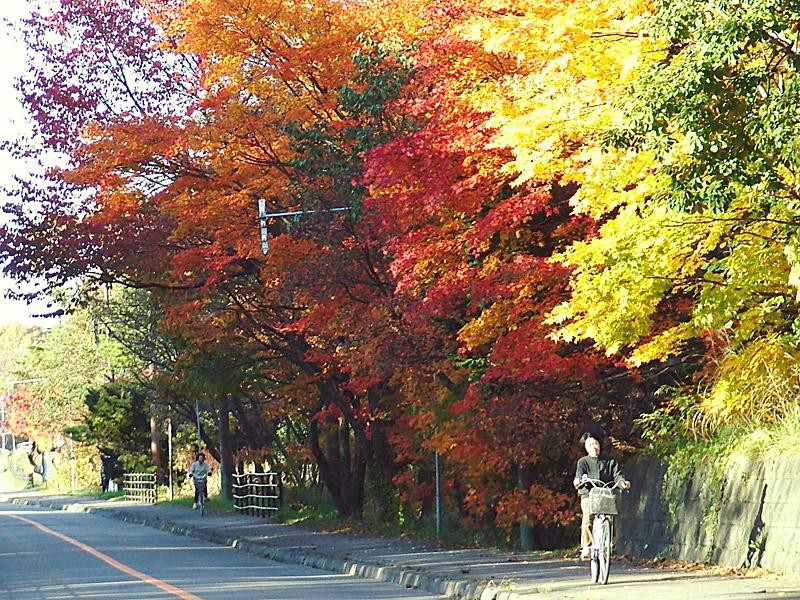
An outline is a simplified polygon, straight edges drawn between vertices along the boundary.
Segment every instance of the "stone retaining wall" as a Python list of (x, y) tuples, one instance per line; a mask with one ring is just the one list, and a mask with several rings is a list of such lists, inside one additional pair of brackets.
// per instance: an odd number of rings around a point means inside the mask
[(620, 508), (622, 516), (618, 538), (620, 552), (639, 558), (669, 557), (694, 562), (706, 562), (733, 567), (761, 567), (775, 571), (800, 572), (800, 487), (797, 479), (800, 474), (800, 456), (773, 460), (738, 459), (731, 462), (722, 483), (714, 484), (708, 468), (700, 467), (672, 498), (678, 507), (675, 521), (669, 518), (662, 489), (666, 468), (663, 462), (652, 459), (640, 459), (626, 465), (626, 475), (634, 484), (631, 491), (623, 495)]

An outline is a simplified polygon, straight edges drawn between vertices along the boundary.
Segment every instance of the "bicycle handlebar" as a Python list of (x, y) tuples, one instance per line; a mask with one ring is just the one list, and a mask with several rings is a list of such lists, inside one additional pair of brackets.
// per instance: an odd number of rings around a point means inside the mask
[(612, 485), (608, 483), (601, 480), (596, 480), (584, 475), (580, 480), (578, 487), (582, 487), (590, 483), (592, 487), (612, 489), (611, 490), (618, 488), (624, 489), (624, 485), (621, 485), (619, 481), (615, 481)]

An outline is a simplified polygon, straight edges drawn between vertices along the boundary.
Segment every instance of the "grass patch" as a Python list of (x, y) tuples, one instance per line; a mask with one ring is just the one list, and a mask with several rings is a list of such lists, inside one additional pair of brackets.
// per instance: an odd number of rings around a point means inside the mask
[(21, 481), (13, 476), (9, 471), (5, 471), (0, 474), (0, 493), (5, 493), (21, 491), (26, 487), (26, 481)]
[(383, 502), (379, 504), (366, 499), (362, 517), (341, 517), (324, 491), (317, 487), (300, 488), (284, 486), (284, 504), (272, 518), (273, 522), (304, 526), (325, 531), (392, 538), (407, 538), (436, 542), (449, 547), (473, 547), (513, 549), (514, 545), (502, 532), (473, 529), (460, 521), (458, 516), (445, 510), (442, 515), (442, 534), (437, 537), (433, 514), (420, 519), (404, 515), (399, 503), (392, 503), (390, 496), (394, 491), (383, 490)]
[[(113, 500), (119, 498), (124, 498), (124, 491), (106, 492), (101, 492), (97, 490), (87, 489), (82, 490), (78, 490), (73, 493), (71, 492), (67, 494), (72, 497), (88, 497), (103, 500)], [(40, 488), (45, 490), (48, 488)]]
[[(233, 505), (232, 501), (226, 499), (220, 495), (210, 496), (205, 504), (207, 509), (220, 512), (233, 513), (237, 512)], [(157, 504), (172, 506), (182, 506), (191, 508), (193, 504), (193, 496), (184, 496), (169, 500), (160, 500)]]
[[(285, 506), (277, 511), (271, 521), (292, 525), (299, 525), (330, 532), (375, 536), (387, 538), (414, 539), (435, 542), (444, 546), (461, 548), (468, 547), (478, 547), (487, 549), (508, 550), (516, 549), (510, 541), (504, 538), (501, 532), (494, 536), (484, 531), (472, 529), (465, 525), (448, 519), (442, 524), (441, 535), (437, 536), (433, 519), (428, 519), (417, 522), (396, 523), (369, 518), (341, 518), (334, 509), (326, 507), (305, 507), (295, 508)], [(554, 556), (574, 556), (574, 548), (568, 550), (556, 551)]]
[(280, 523), (295, 525), (304, 525), (319, 528), (325, 528), (338, 525), (342, 523), (335, 510), (329, 507), (324, 507), (302, 506), (295, 508), (285, 505), (276, 511), (273, 520)]
[(756, 427), (744, 432), (738, 441), (736, 453), (748, 456), (770, 457), (800, 453), (797, 441), (800, 434), (800, 405), (789, 409), (777, 418), (775, 422), (767, 426)]

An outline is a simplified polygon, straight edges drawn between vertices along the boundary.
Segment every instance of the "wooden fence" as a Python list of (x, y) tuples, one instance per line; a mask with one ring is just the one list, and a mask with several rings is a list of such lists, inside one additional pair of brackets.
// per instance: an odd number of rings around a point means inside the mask
[(269, 517), (281, 507), (281, 475), (277, 472), (260, 473), (233, 473), (233, 479), (232, 492), (234, 507), (239, 513), (265, 517)]
[(123, 487), (125, 499), (142, 503), (155, 503), (157, 499), (156, 474), (152, 473), (124, 473)]

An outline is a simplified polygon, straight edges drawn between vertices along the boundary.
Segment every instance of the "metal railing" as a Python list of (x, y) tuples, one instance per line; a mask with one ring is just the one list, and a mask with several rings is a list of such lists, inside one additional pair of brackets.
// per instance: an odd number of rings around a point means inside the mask
[(234, 507), (239, 513), (263, 517), (267, 517), (280, 508), (282, 483), (280, 472), (269, 472), (265, 473), (233, 473), (232, 493)]
[(144, 503), (155, 503), (157, 498), (156, 473), (124, 473), (123, 486), (125, 500), (129, 500)]

